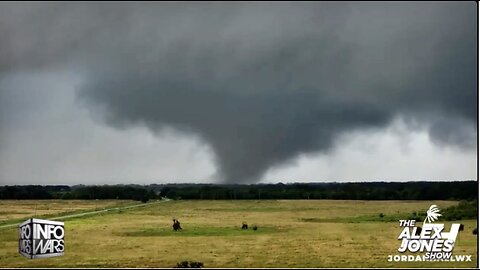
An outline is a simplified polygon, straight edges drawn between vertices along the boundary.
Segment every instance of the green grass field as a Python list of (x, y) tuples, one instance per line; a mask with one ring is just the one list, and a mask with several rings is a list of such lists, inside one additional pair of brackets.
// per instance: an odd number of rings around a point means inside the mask
[(92, 211), (117, 206), (124, 206), (133, 204), (136, 202), (125, 200), (20, 200), (0, 200), (0, 225), (11, 222), (14, 220), (20, 220), (34, 216), (45, 217), (56, 216), (59, 214), (67, 214), (80, 213), (86, 211)]
[[(18, 254), (17, 227), (0, 229), (0, 267), (174, 267), (178, 262), (186, 260), (203, 262), (205, 267), (313, 267), (317, 268), (332, 267), (477, 267), (477, 236), (471, 233), (477, 225), (477, 220), (462, 220), (466, 230), (459, 233), (453, 254), (472, 254), (472, 262), (387, 262), (387, 255), (397, 255), (400, 242), (397, 238), (401, 229), (396, 218), (405, 218), (415, 211), (425, 212), (431, 204), (436, 204), (441, 209), (458, 203), (453, 201), (355, 201), (321, 200), (271, 200), (267, 201), (168, 201), (136, 208), (115, 211), (65, 220), (65, 255), (60, 257), (29, 260)], [(172, 217), (181, 220), (183, 230), (178, 232), (172, 230)], [(17, 205), (21, 206), (21, 201), (4, 201), (1, 206), (8, 205), (9, 211), (14, 211)], [(243, 220), (251, 226), (258, 225), (258, 231), (240, 229)], [(451, 222), (440, 221), (449, 229)], [(383, 218), (378, 217), (380, 213), (385, 214)]]

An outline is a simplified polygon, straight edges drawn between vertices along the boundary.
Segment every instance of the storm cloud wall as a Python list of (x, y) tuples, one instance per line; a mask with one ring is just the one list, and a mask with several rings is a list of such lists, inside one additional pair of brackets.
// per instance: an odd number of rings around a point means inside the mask
[(0, 3), (0, 10), (0, 74), (14, 71), (38, 69), (66, 69), (80, 74), (82, 78), (77, 90), (78, 102), (91, 110), (93, 116), (120, 130), (143, 124), (156, 134), (169, 127), (200, 138), (210, 146), (215, 156), (219, 180), (227, 182), (257, 182), (269, 168), (287, 163), (300, 154), (329, 151), (338, 135), (356, 130), (385, 127), (397, 116), (406, 119), (412, 129), (426, 125), (434, 142), (466, 148), (476, 147), (477, 99), (476, 79), (477, 55), (476, 3), (415, 3), (271, 3)]

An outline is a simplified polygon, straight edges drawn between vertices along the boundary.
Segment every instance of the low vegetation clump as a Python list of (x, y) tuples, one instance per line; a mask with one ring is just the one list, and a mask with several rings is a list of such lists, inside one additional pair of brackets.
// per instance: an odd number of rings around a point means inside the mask
[(475, 201), (460, 201), (458, 205), (452, 206), (449, 207), (442, 210), (442, 216), (443, 220), (450, 221), (455, 221), (465, 219), (476, 219), (477, 217), (478, 212), (477, 207), (477, 201), (473, 200)]
[(182, 262), (177, 263), (176, 267), (173, 268), (201, 268), (205, 265), (201, 262), (191, 261), (190, 262), (186, 261), (182, 261)]

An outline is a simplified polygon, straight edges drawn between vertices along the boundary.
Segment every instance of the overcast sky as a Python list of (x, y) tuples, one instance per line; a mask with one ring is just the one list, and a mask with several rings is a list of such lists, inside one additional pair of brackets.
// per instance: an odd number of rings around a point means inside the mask
[(153, 3), (73, 3), (63, 2), (26, 3), (0, 2), (0, 184), (90, 184), (199, 182), (224, 183), (360, 181), (477, 180), (477, 4), (473, 2), (382, 2), (226, 3), (163, 2)]

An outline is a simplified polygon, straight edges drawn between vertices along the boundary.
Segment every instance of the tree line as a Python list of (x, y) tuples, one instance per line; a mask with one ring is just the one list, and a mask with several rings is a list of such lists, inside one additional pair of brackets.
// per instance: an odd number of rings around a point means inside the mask
[(249, 200), (278, 199), (333, 199), (362, 200), (474, 200), (478, 198), (478, 181), (452, 181), (450, 182), (373, 182), (351, 183), (324, 183), (264, 184), (230, 184), (162, 184), (140, 185), (93, 185), (89, 186), (81, 185), (72, 186), (64, 185), (49, 186), (31, 185), (0, 186), (0, 199), (123, 199), (143, 201), (165, 197), (172, 199), (207, 200)]

